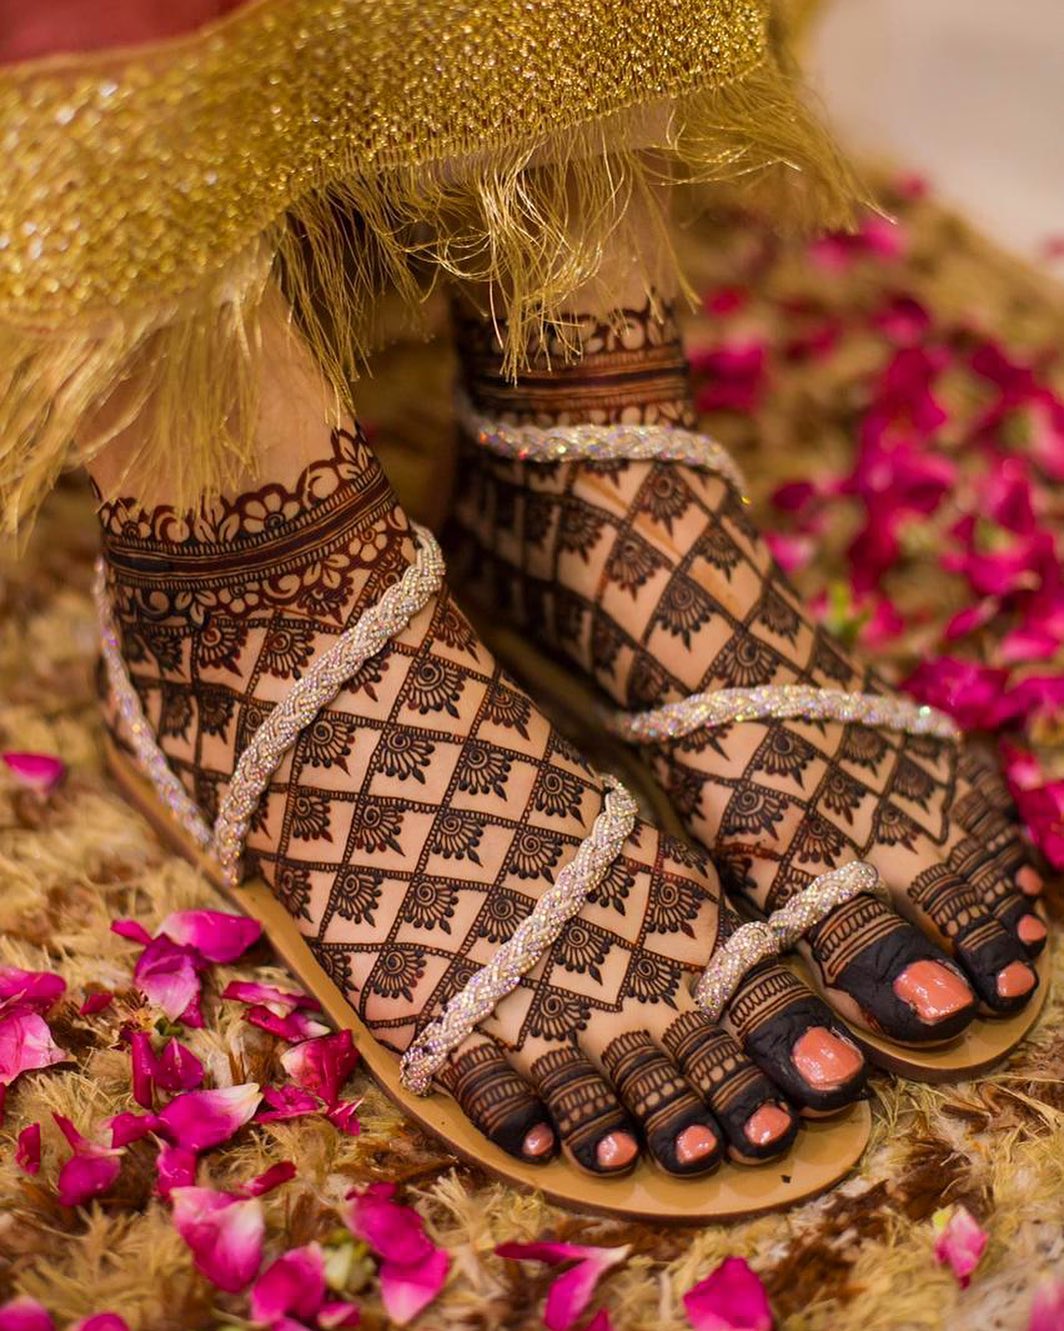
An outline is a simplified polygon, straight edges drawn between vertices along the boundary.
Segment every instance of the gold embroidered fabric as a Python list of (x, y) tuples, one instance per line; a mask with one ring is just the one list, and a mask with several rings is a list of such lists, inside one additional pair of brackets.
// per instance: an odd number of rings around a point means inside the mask
[(152, 402), (154, 450), (184, 449), (188, 499), (217, 489), (248, 456), (241, 425), (254, 380), (255, 314), (271, 272), (280, 274), (304, 330), (339, 386), (356, 375), (375, 294), (394, 285), (416, 303), (425, 275), (442, 270), (494, 283), (509, 320), (511, 368), (538, 322), (592, 275), (605, 238), (624, 224), (625, 204), (663, 174), (684, 180), (788, 178), (794, 204), (831, 223), (844, 220), (852, 187), (835, 151), (799, 101), (783, 68), (767, 0), (268, 0), (256, 0), (214, 26), (160, 45), (0, 67), (0, 136), (4, 150), (0, 213), (0, 503), (9, 528), (36, 503), (64, 461), (82, 416), (135, 367), (140, 394)]

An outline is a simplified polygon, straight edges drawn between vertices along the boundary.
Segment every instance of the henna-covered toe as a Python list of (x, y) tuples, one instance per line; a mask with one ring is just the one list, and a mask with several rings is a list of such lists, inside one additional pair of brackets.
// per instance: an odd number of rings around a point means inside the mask
[(557, 1143), (547, 1107), (511, 1065), (493, 1040), (477, 1033), (452, 1055), (450, 1062), (439, 1074), (440, 1081), (456, 1100), (472, 1123), (491, 1141), (509, 1154), (536, 1163), (546, 1163), (555, 1155)]
[(597, 1173), (624, 1172), (635, 1164), (639, 1151), (636, 1125), (608, 1083), (587, 1058), (574, 1045), (565, 1044), (546, 1052), (531, 1063), (530, 1073), (555, 1122), (562, 1146), (581, 1167)]

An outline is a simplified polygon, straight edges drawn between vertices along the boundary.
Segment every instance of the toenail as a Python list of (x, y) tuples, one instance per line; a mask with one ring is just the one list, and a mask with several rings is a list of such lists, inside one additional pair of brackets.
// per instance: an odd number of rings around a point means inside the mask
[(1031, 990), (1035, 983), (1035, 976), (1029, 967), (1020, 961), (1014, 961), (997, 974), (997, 994), (1003, 998), (1012, 998), (1021, 996)]
[(1030, 896), (1037, 896), (1044, 890), (1044, 879), (1033, 866), (1025, 865), (1016, 873), (1016, 883), (1024, 894)]
[(1025, 944), (1033, 944), (1043, 941), (1047, 934), (1046, 926), (1034, 914), (1027, 914), (1021, 917), (1017, 925), (1017, 934)]
[(541, 1156), (550, 1150), (554, 1141), (554, 1134), (549, 1126), (541, 1123), (532, 1128), (525, 1137), (523, 1144), (523, 1152), (526, 1156), (533, 1157)]
[(750, 1142), (757, 1146), (764, 1146), (780, 1138), (791, 1128), (792, 1117), (776, 1104), (765, 1103), (747, 1121), (744, 1128), (744, 1134)]
[(682, 1131), (676, 1139), (676, 1154), (678, 1161), (682, 1164), (692, 1163), (710, 1154), (717, 1146), (717, 1136), (707, 1127), (700, 1124), (693, 1124)]
[(850, 1042), (824, 1027), (813, 1027), (806, 1031), (794, 1045), (792, 1057), (797, 1070), (809, 1085), (822, 1090), (837, 1089), (852, 1079), (863, 1067), (863, 1059), (858, 1049)]
[(933, 1024), (974, 1004), (974, 995), (963, 978), (947, 966), (932, 960), (920, 960), (909, 965), (894, 981), (893, 989), (897, 997), (914, 1009), (923, 1022)]
[(603, 1169), (610, 1170), (621, 1168), (630, 1163), (637, 1153), (638, 1145), (630, 1134), (623, 1132), (616, 1132), (608, 1135), (599, 1142), (596, 1149), (597, 1164)]

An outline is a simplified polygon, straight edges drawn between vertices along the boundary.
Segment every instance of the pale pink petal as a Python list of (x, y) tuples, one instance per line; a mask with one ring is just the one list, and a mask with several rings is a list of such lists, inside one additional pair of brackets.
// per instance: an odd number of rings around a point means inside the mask
[(580, 1317), (586, 1308), (600, 1279), (609, 1269), (625, 1260), (630, 1250), (630, 1245), (615, 1247), (597, 1247), (558, 1242), (534, 1242), (530, 1243), (508, 1243), (496, 1246), (495, 1253), (505, 1258), (521, 1260), (538, 1260), (553, 1265), (575, 1260), (577, 1264), (554, 1281), (548, 1293), (543, 1320), (549, 1331), (567, 1331)]
[(259, 1175), (254, 1177), (240, 1188), (241, 1194), (247, 1196), (261, 1196), (289, 1181), (296, 1175), (296, 1168), (294, 1164), (286, 1161), (275, 1164)]
[(260, 1110), (255, 1118), (260, 1122), (282, 1121), (320, 1112), (322, 1103), (313, 1095), (290, 1082), (280, 1087), (266, 1086), (263, 1091), (263, 1098), (272, 1108), (266, 1111)]
[(201, 1091), (189, 1091), (175, 1097), (159, 1114), (161, 1122), (176, 1144), (197, 1151), (207, 1150), (226, 1141), (251, 1119), (262, 1098), (257, 1083), (246, 1083), (238, 1086)]
[(65, 981), (58, 974), (47, 971), (29, 971), (9, 966), (0, 966), (0, 1006), (19, 1006), (43, 1013), (63, 995), (66, 989)]
[(402, 1266), (384, 1260), (379, 1267), (380, 1293), (385, 1310), (392, 1322), (401, 1326), (411, 1321), (436, 1298), (445, 1284), (450, 1264), (450, 1257), (444, 1249), (434, 1248), (428, 1257), (412, 1266)]
[(261, 1201), (257, 1198), (243, 1198), (209, 1188), (177, 1187), (171, 1193), (175, 1228), (191, 1250), (197, 1269), (218, 1288), (232, 1294), (244, 1288), (255, 1278), (261, 1264), (265, 1227)]
[(110, 930), (117, 935), (146, 946), (152, 941), (151, 936), (144, 927), (138, 921), (131, 919), (118, 919), (111, 922)]
[(237, 960), (261, 935), (261, 925), (246, 916), (211, 910), (189, 910), (171, 913), (163, 920), (158, 932), (178, 944), (190, 947), (208, 962), (227, 963)]
[(150, 1113), (142, 1115), (124, 1111), (107, 1120), (105, 1126), (110, 1130), (112, 1147), (120, 1148), (139, 1140), (159, 1129), (160, 1121), (156, 1115)]
[(253, 981), (238, 981), (230, 981), (220, 995), (224, 999), (231, 999), (251, 1004), (260, 1004), (282, 1015), (287, 1012), (299, 1009), (320, 1011), (321, 1005), (319, 1001), (311, 996), (289, 991), (283, 991), (272, 985)]
[(744, 1259), (731, 1256), (683, 1296), (687, 1317), (694, 1331), (771, 1331), (774, 1319), (762, 1282)]
[(71, 1331), (128, 1331), (128, 1323), (116, 1313), (105, 1312), (93, 1315), (80, 1321), (69, 1330)]
[(1064, 1279), (1049, 1275), (1036, 1287), (1031, 1306), (1027, 1331), (1064, 1331)]
[(42, 795), (47, 795), (56, 787), (66, 774), (66, 767), (62, 760), (54, 755), (30, 752), (8, 751), (0, 754), (5, 765), (20, 784)]
[(156, 1181), (155, 1192), (163, 1199), (169, 1198), (175, 1189), (189, 1187), (195, 1184), (198, 1160), (196, 1152), (185, 1147), (162, 1142), (156, 1160)]
[(361, 1103), (361, 1099), (357, 1101), (338, 1102), (327, 1109), (325, 1115), (332, 1124), (340, 1131), (348, 1135), (357, 1136), (360, 1132), (360, 1124), (356, 1114)]
[(154, 1079), (157, 1085), (164, 1090), (171, 1093), (190, 1090), (200, 1086), (204, 1079), (204, 1071), (201, 1061), (184, 1045), (175, 1038), (170, 1038), (155, 1059)]
[(148, 1000), (161, 1008), (169, 1020), (177, 1022), (198, 999), (200, 991), (199, 967), (192, 950), (175, 944), (167, 938), (161, 936), (150, 941), (136, 962), (133, 976), (134, 982)]
[(278, 1015), (264, 1005), (254, 1005), (245, 1012), (245, 1019), (250, 1023), (273, 1034), (279, 1038), (292, 1043), (319, 1037), (329, 1032), (329, 1026), (316, 1020), (305, 1012), (297, 1010), (284, 1015)]
[(31, 1010), (20, 1008), (0, 1013), (0, 1086), (8, 1086), (22, 1073), (47, 1067), (67, 1060), (69, 1055), (54, 1042), (49, 1028), (43, 1017)]
[(86, 996), (79, 1009), (80, 1014), (86, 1016), (94, 1015), (105, 1009), (112, 1003), (114, 996), (112, 991), (104, 989), (91, 992)]
[(39, 1122), (35, 1122), (22, 1129), (18, 1136), (15, 1159), (16, 1163), (23, 1172), (32, 1175), (39, 1171), (41, 1159), (41, 1128)]
[(792, 573), (806, 566), (814, 555), (814, 543), (812, 538), (806, 535), (765, 532), (765, 541), (777, 563), (784, 572)]
[(305, 1041), (286, 1050), (281, 1055), (281, 1064), (297, 1084), (319, 1096), (329, 1105), (337, 1102), (343, 1085), (357, 1064), (358, 1056), (349, 1029)]
[(409, 1266), (425, 1260), (434, 1250), (434, 1245), (424, 1232), (423, 1221), (416, 1211), (394, 1200), (395, 1184), (384, 1182), (372, 1184), (360, 1191), (356, 1190), (348, 1195), (349, 1204), (344, 1213), (344, 1221), (353, 1234), (364, 1241), (379, 1256), (400, 1266)]
[(272, 1326), (281, 1317), (292, 1314), (299, 1318), (313, 1319), (325, 1298), (324, 1259), (320, 1245), (314, 1242), (302, 1247), (293, 1249), (280, 1256), (257, 1280), (250, 1291), (250, 1311), (252, 1320)]
[(317, 1323), (322, 1331), (332, 1331), (336, 1328), (348, 1328), (357, 1326), (360, 1321), (360, 1310), (358, 1306), (342, 1300), (333, 1300), (324, 1302), (317, 1315)]
[(967, 1286), (987, 1244), (989, 1236), (978, 1224), (968, 1210), (961, 1204), (935, 1211), (932, 1220), (932, 1225), (935, 1236), (933, 1251), (936, 1262), (941, 1265), (948, 1265), (962, 1288)]
[(27, 1296), (20, 1296), (0, 1306), (0, 1331), (55, 1331), (54, 1321), (39, 1302)]

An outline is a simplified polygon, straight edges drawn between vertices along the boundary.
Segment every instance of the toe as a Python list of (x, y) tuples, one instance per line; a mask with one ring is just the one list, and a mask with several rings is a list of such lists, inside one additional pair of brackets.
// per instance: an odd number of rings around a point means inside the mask
[(684, 1012), (662, 1033), (663, 1045), (688, 1082), (708, 1104), (724, 1133), (731, 1158), (740, 1161), (756, 1161), (780, 1155), (790, 1146), (800, 1126), (800, 1118), (769, 1078), (743, 1053), (734, 1037), (699, 1012)]
[(440, 1073), (440, 1079), (473, 1124), (491, 1141), (509, 1154), (533, 1163), (547, 1163), (556, 1153), (556, 1136), (547, 1106), (509, 1062), (493, 1039), (478, 1033), (470, 1037), (453, 1055), (448, 1066)]
[(574, 1045), (563, 1045), (551, 1049), (532, 1061), (529, 1072), (556, 1125), (563, 1148), (578, 1165), (594, 1173), (624, 1173), (634, 1165), (639, 1153), (638, 1128), (611, 1086), (588, 1059)]
[(723, 1021), (746, 1053), (793, 1104), (813, 1113), (830, 1112), (846, 1106), (864, 1094), (867, 1071), (863, 1054), (832, 1010), (790, 971), (772, 962), (752, 970), (741, 983), (726, 1010)]
[(687, 1081), (674, 1061), (658, 1047), (647, 1031), (631, 1031), (616, 1037), (605, 1048), (602, 1056), (604, 1067), (622, 1101), (640, 1125), (647, 1152), (664, 1170), (675, 1175), (703, 1174), (716, 1167), (724, 1150), (723, 1134), (708, 1106)]
[(824, 982), (847, 1018), (903, 1043), (941, 1042), (958, 1034), (976, 1015), (978, 1002), (962, 971), (919, 929), (899, 916), (890, 906), (864, 893), (832, 911), (809, 935), (814, 961), (819, 967)]
[(1021, 874), (1027, 883), (1033, 882), (1029, 875), (1033, 873), (1040, 885), (1042, 879), (1026, 862), (1022, 847), (1012, 841), (993, 852), (982, 846), (964, 842), (949, 857), (950, 867), (971, 884), (983, 908), (998, 919), (1005, 928), (1016, 935), (1024, 946), (1028, 956), (1036, 956), (1044, 947), (1048, 932), (1035, 906), (1036, 893), (1025, 893), (1020, 884)]

